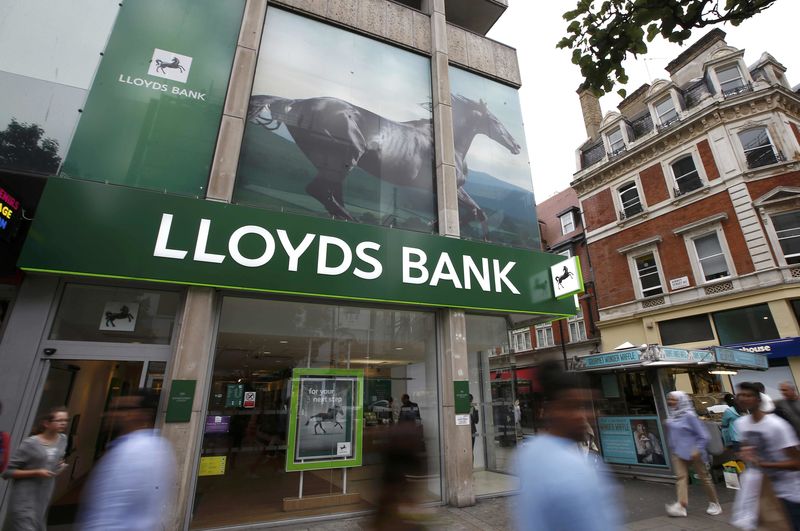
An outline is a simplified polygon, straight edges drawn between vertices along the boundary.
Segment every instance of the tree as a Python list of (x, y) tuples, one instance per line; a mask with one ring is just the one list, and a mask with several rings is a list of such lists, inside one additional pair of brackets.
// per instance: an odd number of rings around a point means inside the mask
[(58, 151), (59, 146), (56, 140), (49, 138), (42, 138), (44, 134), (44, 129), (35, 124), (20, 123), (14, 117), (4, 131), (0, 131), (0, 167), (52, 174), (56, 172), (61, 161)]
[[(647, 42), (651, 42), (658, 35), (671, 42), (682, 44), (692, 35), (692, 31), (712, 25), (728, 22), (735, 26), (772, 6), (776, 0), (578, 0), (576, 8), (563, 14), (563, 18), (569, 22), (565, 36), (557, 45), (558, 49), (572, 49), (572, 62), (579, 66), (585, 80), (583, 87), (593, 90), (598, 96), (610, 92), (617, 82), (623, 85), (629, 81), (622, 63), (629, 53), (635, 56), (647, 53)], [(617, 91), (624, 97), (626, 91), (622, 88)]]

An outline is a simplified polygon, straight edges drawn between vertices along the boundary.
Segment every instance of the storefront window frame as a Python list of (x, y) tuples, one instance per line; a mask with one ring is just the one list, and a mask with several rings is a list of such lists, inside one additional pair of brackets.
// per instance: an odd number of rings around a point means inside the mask
[[(434, 340), (436, 347), (435, 363), (437, 372), (435, 376), (436, 385), (438, 440), (440, 500), (422, 503), (423, 506), (442, 506), (447, 504), (446, 490), (449, 478), (447, 477), (444, 456), (445, 447), (444, 438), (442, 395), (442, 377), (444, 369), (442, 355), (444, 338), (442, 334), (441, 313), (437, 308), (414, 305), (392, 305), (344, 299), (280, 296), (250, 292), (220, 289), (215, 291), (215, 297), (213, 314), (212, 339), (210, 346), (208, 364), (202, 388), (206, 390), (203, 394), (200, 405), (201, 417), (208, 411), (210, 395), (214, 374), (213, 368), (216, 361), (223, 304), (225, 297), (244, 298), (258, 300), (303, 303), (384, 310), (401, 310), (431, 313), (434, 318)], [(204, 423), (198, 422), (194, 435), (194, 453), (189, 464), (192, 480), (188, 489), (184, 517), (185, 521), (190, 528), (195, 508), (200, 465), (201, 452), (204, 436)], [(373, 514), (372, 510), (360, 510), (351, 512), (331, 513), (270, 521), (245, 523), (246, 526), (271, 525), (286, 526), (321, 521), (337, 520)]]

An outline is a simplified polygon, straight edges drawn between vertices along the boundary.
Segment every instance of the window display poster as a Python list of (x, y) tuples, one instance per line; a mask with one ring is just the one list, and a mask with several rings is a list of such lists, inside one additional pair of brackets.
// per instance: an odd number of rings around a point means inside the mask
[(135, 331), (139, 308), (139, 304), (134, 302), (108, 302), (104, 307), (100, 322), (99, 329), (107, 331)]
[(668, 467), (666, 446), (658, 417), (654, 416), (641, 416), (629, 417), (598, 417), (598, 424), (602, 451), (605, 462), (612, 463), (664, 467)]
[(293, 373), (291, 406), (286, 471), (336, 468), (360, 466), (362, 454), (363, 371), (352, 369), (295, 369)]
[(203, 476), (224, 475), (225, 473), (227, 456), (208, 456), (206, 457), (201, 457), (198, 476)]
[(228, 433), (230, 422), (230, 416), (208, 415), (207, 417), (204, 431), (206, 434), (211, 433)]
[(244, 384), (227, 384), (226, 391), (225, 408), (241, 408), (243, 404), (244, 394)]

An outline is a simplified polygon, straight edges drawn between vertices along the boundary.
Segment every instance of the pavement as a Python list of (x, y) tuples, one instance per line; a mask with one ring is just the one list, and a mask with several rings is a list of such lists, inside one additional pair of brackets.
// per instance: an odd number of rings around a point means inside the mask
[[(663, 505), (675, 501), (675, 490), (673, 485), (634, 479), (621, 479), (620, 483), (625, 512), (624, 518), (627, 531), (729, 531), (737, 529), (728, 524), (735, 492), (719, 484), (715, 485), (724, 511), (720, 516), (710, 516), (705, 513), (707, 501), (700, 485), (690, 485), (689, 517), (683, 518), (673, 518), (666, 515)], [(480, 499), (473, 507), (457, 508), (440, 506), (426, 509), (425, 528), (433, 530), (474, 531), (505, 530), (515, 530), (512, 517), (517, 497), (509, 496)], [(358, 531), (371, 529), (369, 516), (272, 528), (288, 531)]]

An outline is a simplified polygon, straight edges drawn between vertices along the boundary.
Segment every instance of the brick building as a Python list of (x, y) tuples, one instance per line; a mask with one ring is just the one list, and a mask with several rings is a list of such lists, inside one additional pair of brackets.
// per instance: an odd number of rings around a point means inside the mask
[[(612, 350), (622, 343), (676, 345), (687, 348), (734, 344), (770, 355), (770, 370), (758, 377), (769, 386), (790, 378), (800, 382), (800, 349), (798, 345), (800, 306), (800, 98), (787, 81), (784, 67), (767, 52), (749, 67), (744, 61), (744, 51), (726, 45), (724, 31), (713, 30), (674, 59), (666, 68), (670, 77), (642, 86), (602, 118), (598, 100), (587, 91), (578, 91), (589, 139), (577, 150), (578, 170), (572, 183), (580, 202), (594, 277), (598, 279), (597, 300), (603, 351)], [(740, 371), (733, 381), (748, 378), (747, 371)]]

